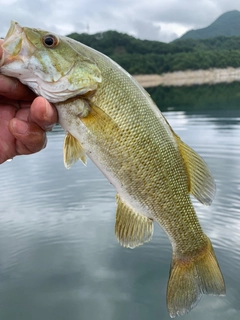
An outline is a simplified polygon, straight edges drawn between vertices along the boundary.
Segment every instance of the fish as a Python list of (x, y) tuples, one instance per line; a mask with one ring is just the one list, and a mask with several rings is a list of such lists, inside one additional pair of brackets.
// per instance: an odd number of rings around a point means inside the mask
[(22, 27), (16, 22), (12, 21), (8, 32), (2, 45), (2, 57), (0, 65), (0, 72), (5, 75), (16, 78), (33, 90), (36, 94), (45, 98), (56, 106), (60, 124), (66, 132), (63, 149), (65, 168), (69, 168), (79, 159), (86, 165), (88, 157), (95, 164), (115, 188), (117, 208), (116, 213), (115, 234), (120, 245), (132, 249), (151, 240), (156, 223), (167, 233), (172, 246), (172, 255), (166, 296), (168, 312), (171, 318), (186, 314), (196, 306), (203, 294), (221, 296), (226, 295), (225, 283), (210, 240), (203, 230), (197, 217), (190, 195), (205, 205), (211, 205), (215, 194), (215, 182), (205, 161), (175, 133), (166, 119), (146, 91), (122, 68), (107, 56), (75, 40), (41, 29)]

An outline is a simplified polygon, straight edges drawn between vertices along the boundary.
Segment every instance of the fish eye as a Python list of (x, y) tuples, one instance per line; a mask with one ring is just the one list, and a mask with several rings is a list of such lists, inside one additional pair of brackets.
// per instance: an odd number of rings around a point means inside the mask
[(53, 48), (57, 46), (59, 41), (57, 37), (51, 34), (47, 34), (49, 35), (45, 35), (43, 38), (43, 44), (46, 46), (44, 47)]

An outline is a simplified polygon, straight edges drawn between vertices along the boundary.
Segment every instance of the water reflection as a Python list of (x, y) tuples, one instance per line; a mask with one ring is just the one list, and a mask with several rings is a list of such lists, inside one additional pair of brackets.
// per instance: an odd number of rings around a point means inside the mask
[[(11, 162), (0, 166), (1, 187), (0, 220), (0, 318), (12, 320), (18, 319), (31, 320), (69, 319), (74, 320), (97, 319), (112, 320), (125, 319), (130, 320), (169, 319), (166, 307), (166, 288), (171, 258), (171, 246), (165, 234), (156, 225), (154, 237), (151, 242), (133, 250), (124, 249), (119, 246), (114, 236), (115, 210), (115, 192), (113, 188), (90, 161), (86, 168), (79, 162), (69, 170), (64, 169), (62, 157), (63, 131), (57, 127), (55, 131), (49, 134), (49, 144), (45, 150), (36, 155), (16, 158)], [(239, 311), (240, 279), (239, 275), (240, 257), (240, 205), (239, 201), (240, 183), (240, 144), (239, 111), (235, 108), (231, 109), (228, 116), (218, 116), (218, 110), (208, 112), (206, 107), (204, 112), (195, 114), (189, 111), (173, 111), (165, 112), (165, 116), (181, 138), (201, 154), (209, 165), (217, 184), (217, 195), (211, 207), (205, 207), (193, 200), (203, 228), (211, 238), (226, 281), (228, 295), (224, 298), (203, 297), (197, 308), (181, 319), (232, 320), (239, 319)]]
[(162, 111), (171, 110), (183, 110), (191, 114), (203, 113), (206, 111), (206, 115), (210, 115), (217, 110), (220, 118), (222, 114), (225, 117), (232, 117), (238, 115), (239, 118), (240, 92), (240, 82), (234, 82), (230, 84), (206, 85), (198, 86), (198, 85), (179, 87), (162, 87), (148, 88), (147, 90)]

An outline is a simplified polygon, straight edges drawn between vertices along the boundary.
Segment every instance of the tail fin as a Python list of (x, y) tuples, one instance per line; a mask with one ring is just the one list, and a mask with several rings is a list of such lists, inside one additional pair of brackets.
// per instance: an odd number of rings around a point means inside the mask
[(225, 287), (224, 280), (211, 244), (209, 238), (207, 248), (198, 255), (181, 259), (173, 254), (173, 258), (169, 278), (167, 292), (167, 304), (169, 313), (171, 318), (185, 314), (195, 307), (201, 298), (201, 294), (218, 295), (220, 296), (225, 295)]

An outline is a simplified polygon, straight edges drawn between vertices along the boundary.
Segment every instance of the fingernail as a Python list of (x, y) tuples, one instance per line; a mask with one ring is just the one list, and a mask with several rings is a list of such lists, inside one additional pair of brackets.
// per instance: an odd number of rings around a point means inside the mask
[(49, 102), (46, 101), (46, 107), (45, 116), (47, 120), (53, 116), (53, 111), (52, 107)]
[(12, 121), (12, 126), (14, 131), (19, 134), (23, 134), (27, 132), (26, 131), (28, 130), (28, 124), (25, 122), (20, 120), (14, 119)]

